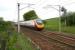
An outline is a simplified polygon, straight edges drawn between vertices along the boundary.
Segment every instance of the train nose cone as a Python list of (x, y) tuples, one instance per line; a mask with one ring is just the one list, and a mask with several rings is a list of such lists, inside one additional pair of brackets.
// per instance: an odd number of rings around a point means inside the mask
[(44, 28), (44, 24), (40, 25), (36, 25), (36, 29), (38, 30), (42, 30)]

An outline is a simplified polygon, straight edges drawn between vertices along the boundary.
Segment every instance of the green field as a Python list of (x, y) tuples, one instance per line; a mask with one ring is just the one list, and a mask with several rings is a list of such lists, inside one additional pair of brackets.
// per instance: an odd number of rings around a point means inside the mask
[[(50, 31), (59, 31), (59, 19), (57, 18), (54, 18), (46, 20), (45, 29), (46, 29)], [(61, 32), (65, 32), (74, 34), (75, 32), (75, 26), (65, 26), (62, 22), (61, 24)]]

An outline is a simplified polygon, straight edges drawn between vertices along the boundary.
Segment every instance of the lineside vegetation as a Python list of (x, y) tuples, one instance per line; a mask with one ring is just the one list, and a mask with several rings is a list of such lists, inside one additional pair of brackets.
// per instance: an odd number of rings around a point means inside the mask
[[(61, 21), (61, 32), (65, 32), (75, 34), (75, 12), (68, 12), (64, 17), (62, 14), (61, 19), (60, 23)], [(59, 31), (59, 18), (54, 18), (46, 20), (45, 24), (45, 26), (46, 24), (45, 29), (52, 31)]]
[(0, 18), (0, 50), (39, 50), (37, 48), (33, 46), (32, 42), (29, 41), (26, 36), (22, 35), (22, 33), (17, 33), (16, 28), (15, 27), (17, 26), (14, 26), (13, 22), (8, 21), (4, 21), (3, 18)]
[(16, 35), (17, 37), (16, 33), (18, 32), (16, 32), (14, 27), (12, 23), (13, 22), (8, 21), (4, 21), (3, 18), (0, 18), (0, 50), (15, 50), (15, 48), (14, 47), (17, 40), (17, 39)]

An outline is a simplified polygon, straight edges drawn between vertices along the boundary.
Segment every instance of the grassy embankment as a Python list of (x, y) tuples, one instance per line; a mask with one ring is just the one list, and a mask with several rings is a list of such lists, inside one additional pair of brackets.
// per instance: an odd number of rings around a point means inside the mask
[(3, 20), (0, 20), (0, 50), (15, 50), (15, 47), (14, 49), (17, 37), (16, 36), (16, 32), (14, 27), (10, 21), (7, 21), (7, 22)]
[(27, 37), (27, 36), (20, 34), (18, 34), (18, 39), (17, 43), (18, 45), (18, 49), (23, 50), (40, 50), (38, 49), (34, 46), (33, 46), (32, 42), (29, 41)]
[[(0, 22), (0, 50), (33, 50), (37, 50), (35, 46), (33, 49), (33, 45), (27, 38), (27, 37), (17, 33), (15, 27), (11, 22), (1, 21)], [(17, 39), (18, 39), (18, 40), (17, 41)], [(17, 45), (17, 43), (18, 43), (18, 44)], [(4, 49), (4, 48), (5, 48), (6, 49)]]
[[(46, 20), (47, 23), (45, 25), (45, 29), (52, 31), (59, 31), (59, 19), (57, 18), (54, 18)], [(66, 26), (63, 24), (61, 24), (61, 31), (64, 32), (70, 33), (74, 34), (75, 32), (75, 26)]]

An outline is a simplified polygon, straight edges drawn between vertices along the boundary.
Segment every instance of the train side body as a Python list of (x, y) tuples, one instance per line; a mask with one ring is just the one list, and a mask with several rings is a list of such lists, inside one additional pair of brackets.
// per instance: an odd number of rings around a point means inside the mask
[(34, 20), (29, 20), (31, 21), (26, 21), (20, 22), (20, 25), (31, 27), (35, 27), (34, 24), (35, 26)]
[(37, 30), (39, 30), (39, 31), (44, 29), (44, 25), (42, 21), (43, 20), (35, 20), (37, 19), (33, 20), (25, 21), (20, 22), (20, 25), (23, 26), (33, 28)]

